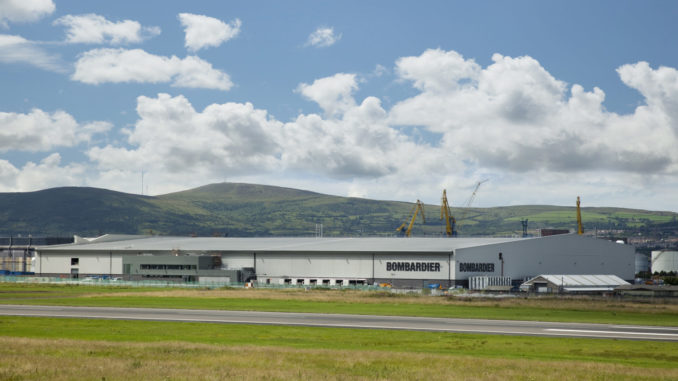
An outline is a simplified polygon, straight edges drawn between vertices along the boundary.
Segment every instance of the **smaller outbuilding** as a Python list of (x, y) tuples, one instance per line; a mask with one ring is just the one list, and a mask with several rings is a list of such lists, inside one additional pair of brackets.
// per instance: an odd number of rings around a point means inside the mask
[(521, 291), (544, 293), (592, 293), (609, 292), (620, 286), (630, 284), (619, 277), (615, 275), (540, 275), (522, 283), (520, 287)]

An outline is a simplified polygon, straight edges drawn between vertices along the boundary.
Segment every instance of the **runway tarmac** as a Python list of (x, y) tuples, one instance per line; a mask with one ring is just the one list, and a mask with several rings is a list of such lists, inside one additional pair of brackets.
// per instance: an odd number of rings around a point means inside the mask
[(426, 331), (464, 333), (514, 335), (557, 337), (580, 337), (637, 340), (678, 341), (678, 327), (669, 327), (576, 323), (470, 319), (387, 316), (332, 314), (241, 311), (166, 309), (140, 308), (86, 307), (11, 305), (0, 305), (0, 315), (75, 318), (191, 322), (276, 325), (373, 329)]

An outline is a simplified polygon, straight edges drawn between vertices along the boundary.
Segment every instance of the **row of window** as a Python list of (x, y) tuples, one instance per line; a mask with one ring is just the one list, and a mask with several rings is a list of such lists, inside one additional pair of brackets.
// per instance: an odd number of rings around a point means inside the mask
[(141, 264), (140, 267), (141, 270), (197, 270), (197, 265), (179, 264), (174, 264), (176, 265), (168, 264)]
[[(325, 285), (329, 285), (331, 284), (329, 279), (322, 279), (320, 283), (318, 279), (309, 279), (308, 283), (305, 282), (305, 279), (291, 279), (287, 278), (289, 279), (284, 279), (284, 284), (291, 285), (295, 284), (298, 285), (302, 285), (306, 284), (313, 285), (318, 285), (320, 284)], [(366, 285), (366, 280), (359, 279), (361, 280), (350, 280), (345, 284), (352, 285)], [(340, 286), (344, 284), (344, 280), (340, 279), (335, 280), (335, 285)], [(266, 283), (270, 283), (270, 279), (268, 279)]]

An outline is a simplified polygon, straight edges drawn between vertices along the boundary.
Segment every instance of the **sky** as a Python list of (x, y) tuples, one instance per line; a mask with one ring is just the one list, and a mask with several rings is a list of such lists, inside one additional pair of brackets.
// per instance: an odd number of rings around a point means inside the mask
[(466, 206), (477, 183), (484, 180), (472, 204), (479, 207), (533, 204), (573, 205), (579, 195), (583, 206), (611, 206), (678, 212), (678, 29), (678, 1), (353, 1), (126, 1), (0, 0), (0, 192), (25, 192), (64, 186), (88, 186), (139, 194), (158, 195), (225, 181), (283, 186), (335, 195), (438, 204), (444, 188), (452, 206)]

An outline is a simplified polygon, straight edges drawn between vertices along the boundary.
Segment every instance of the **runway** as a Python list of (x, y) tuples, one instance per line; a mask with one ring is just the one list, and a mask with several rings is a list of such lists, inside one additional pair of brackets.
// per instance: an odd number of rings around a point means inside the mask
[(639, 340), (678, 341), (678, 327), (667, 327), (577, 323), (470, 319), (387, 316), (332, 314), (241, 311), (201, 310), (139, 308), (41, 306), (17, 305), (0, 305), (0, 315), (15, 316), (134, 320), (236, 324), (252, 324), (321, 327), (422, 331), (485, 334), (514, 335), (556, 337), (576, 337)]

